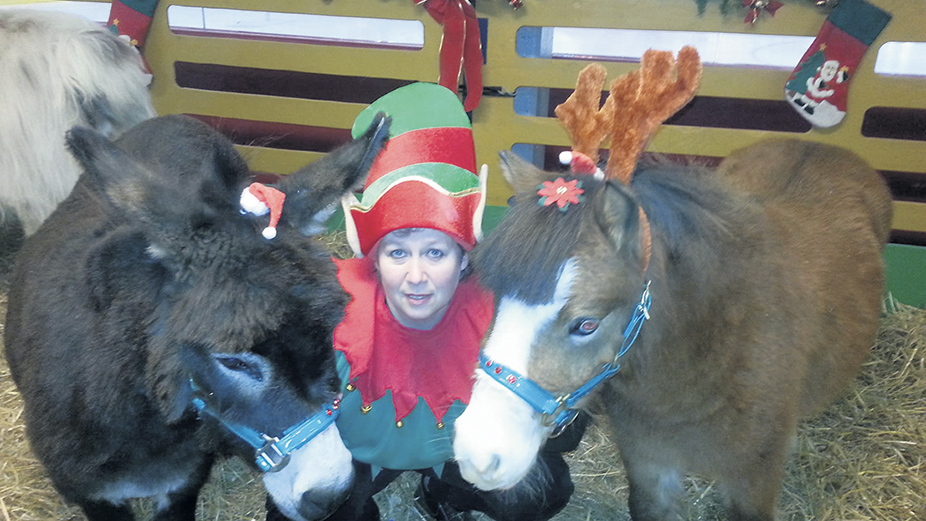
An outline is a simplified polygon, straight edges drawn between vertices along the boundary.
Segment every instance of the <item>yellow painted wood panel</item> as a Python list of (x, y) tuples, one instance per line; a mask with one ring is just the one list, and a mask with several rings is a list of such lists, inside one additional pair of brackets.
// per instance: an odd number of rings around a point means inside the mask
[(893, 229), (921, 232), (926, 232), (926, 204), (902, 201), (895, 201), (894, 206)]
[(253, 171), (266, 173), (283, 175), (292, 173), (322, 157), (324, 153), (271, 149), (267, 148), (239, 145), (235, 146), (246, 160)]
[[(270, 0), (256, 4), (250, 0), (183, 0), (172, 5), (183, 5), (421, 21), (424, 28), (424, 46), (418, 51), (354, 48), (322, 45), (182, 36), (171, 33), (166, 23), (166, 1), (159, 5), (145, 53), (156, 75), (151, 94), (160, 113), (190, 112), (214, 116), (348, 129), (362, 105), (180, 89), (174, 84), (173, 65), (175, 60), (337, 75), (436, 81), (441, 29), (422, 8), (406, 0), (340, 0), (333, 2), (294, 0)], [(711, 31), (815, 36), (827, 15), (809, 2), (791, 0), (773, 17), (764, 16), (754, 25), (743, 24), (741, 11), (734, 6), (730, 15), (721, 17), (714, 2), (701, 17), (693, 0), (527, 0), (523, 9), (514, 12), (505, 1), (478, 1), (478, 16), (488, 18), (488, 64), (483, 68), (485, 84), (513, 92), (521, 86), (571, 89), (585, 61), (518, 57), (515, 46), (518, 28), (529, 26), (600, 27), (651, 30)], [(666, 126), (652, 139), (649, 151), (723, 157), (736, 149), (772, 137), (788, 136), (839, 145), (854, 151), (879, 169), (912, 172), (926, 171), (926, 142), (862, 137), (861, 124), (869, 107), (926, 108), (926, 78), (881, 77), (873, 72), (878, 48), (886, 41), (926, 41), (926, 0), (871, 0), (895, 16), (864, 57), (850, 87), (847, 117), (839, 127), (796, 134), (743, 130)], [(511, 98), (485, 98), (473, 116), (478, 162), (490, 164), (489, 203), (503, 205), (510, 192), (500, 176), (496, 152), (519, 142), (567, 146), (566, 134), (554, 119), (515, 115)], [(774, 100), (783, 99), (783, 88), (790, 71), (708, 66), (705, 70), (699, 95)], [(290, 172), (318, 154), (282, 151), (268, 151), (248, 146), (249, 157), (256, 170), (279, 173)], [(915, 230), (926, 228), (922, 204), (898, 203), (897, 226)], [(638, 67), (637, 63), (605, 63), (611, 79)]]
[(359, 104), (233, 93), (219, 93), (200, 90), (175, 88), (165, 99), (161, 99), (156, 107), (160, 113), (189, 113), (210, 116), (276, 122), (290, 124), (318, 126), (343, 129), (350, 128), (357, 115), (366, 106)]

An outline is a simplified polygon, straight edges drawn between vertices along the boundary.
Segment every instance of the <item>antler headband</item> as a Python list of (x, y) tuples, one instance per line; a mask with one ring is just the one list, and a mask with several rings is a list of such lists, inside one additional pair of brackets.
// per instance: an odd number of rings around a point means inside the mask
[(663, 122), (674, 114), (693, 98), (700, 82), (702, 67), (697, 51), (688, 45), (679, 51), (677, 62), (669, 51), (646, 50), (641, 60), (641, 68), (616, 79), (610, 84), (610, 95), (599, 111), (600, 94), (607, 75), (605, 68), (597, 63), (590, 64), (580, 72), (574, 93), (562, 104), (556, 107), (555, 113), (567, 131), (573, 144), (573, 150), (584, 154), (597, 162), (599, 145), (610, 135), (610, 155), (605, 172), (607, 177), (628, 182), (639, 157), (649, 140)]
[[(640, 155), (661, 124), (689, 102), (694, 96), (700, 82), (702, 67), (698, 52), (692, 47), (686, 46), (679, 51), (677, 61), (669, 51), (648, 50), (643, 55), (640, 68), (616, 79), (610, 84), (610, 95), (599, 111), (600, 96), (607, 74), (605, 67), (594, 63), (587, 66), (580, 72), (574, 93), (563, 103), (555, 108), (555, 113), (569, 135), (575, 151), (589, 157), (593, 163), (597, 163), (600, 144), (610, 135), (610, 152), (605, 171), (606, 178), (619, 180), (628, 185)], [(644, 245), (644, 267), (648, 262), (650, 251), (649, 222), (641, 208), (640, 213)]]

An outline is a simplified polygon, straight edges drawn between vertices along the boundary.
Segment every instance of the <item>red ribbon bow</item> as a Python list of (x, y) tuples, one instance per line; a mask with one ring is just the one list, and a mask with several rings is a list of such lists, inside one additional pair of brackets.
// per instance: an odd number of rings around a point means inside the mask
[(743, 7), (749, 7), (749, 11), (746, 16), (744, 21), (747, 23), (752, 24), (757, 20), (760, 11), (764, 9), (772, 16), (774, 16), (775, 12), (785, 4), (775, 0), (743, 0)]
[[(464, 104), (464, 110), (468, 112), (476, 108), (481, 100), (482, 90), (482, 65), (483, 61), (479, 26), (474, 7), (468, 0), (424, 0), (424, 7), (435, 20), (443, 26), (443, 37), (440, 50), (440, 71), (439, 84), (457, 93), (458, 82), (461, 70), (464, 71), (467, 88), (467, 94)], [(412, 0), (421, 5), (422, 0)]]

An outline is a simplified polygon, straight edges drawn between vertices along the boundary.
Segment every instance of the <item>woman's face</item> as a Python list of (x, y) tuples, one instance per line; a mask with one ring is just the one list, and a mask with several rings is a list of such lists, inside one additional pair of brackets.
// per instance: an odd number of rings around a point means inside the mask
[(429, 330), (438, 324), (449, 306), (460, 280), (461, 272), (468, 264), (468, 257), (457, 243), (445, 233), (430, 228), (396, 230), (388, 234), (380, 241), (377, 251), (376, 265), (389, 309), (400, 324), (413, 329)]

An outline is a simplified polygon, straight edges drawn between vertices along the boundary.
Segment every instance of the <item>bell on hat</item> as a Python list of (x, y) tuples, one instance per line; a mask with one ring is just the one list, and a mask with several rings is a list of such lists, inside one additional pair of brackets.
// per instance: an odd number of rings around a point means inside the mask
[(357, 257), (366, 256), (384, 235), (401, 228), (430, 228), (446, 233), (469, 252), (482, 237), (482, 218), (485, 205), (487, 166), (477, 176), (474, 144), (470, 121), (459, 100), (450, 90), (435, 84), (415, 83), (396, 90), (378, 99), (357, 116), (351, 131), (355, 138), (366, 130), (376, 114), (382, 112), (391, 117), (390, 138), (373, 163), (360, 198), (350, 194), (342, 200), (349, 244)]

